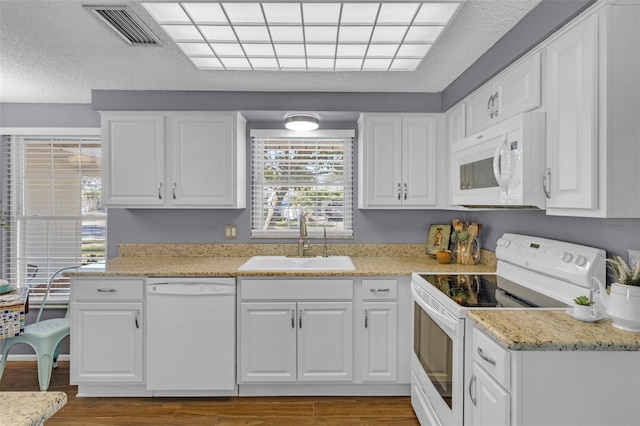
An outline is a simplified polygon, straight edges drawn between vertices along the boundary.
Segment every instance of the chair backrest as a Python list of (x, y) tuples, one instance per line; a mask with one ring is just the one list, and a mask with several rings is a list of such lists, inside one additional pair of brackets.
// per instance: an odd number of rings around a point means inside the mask
[(39, 311), (35, 323), (39, 322), (47, 300), (53, 282), (57, 275), (66, 270), (77, 269), (83, 265), (75, 265), (73, 266), (69, 266), (61, 268), (54, 272), (49, 279), (47, 285), (45, 293), (42, 302), (41, 302)]

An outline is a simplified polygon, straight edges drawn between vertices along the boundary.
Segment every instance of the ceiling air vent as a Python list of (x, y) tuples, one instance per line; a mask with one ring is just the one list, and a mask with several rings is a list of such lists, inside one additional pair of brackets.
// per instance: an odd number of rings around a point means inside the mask
[(132, 45), (143, 45), (147, 46), (158, 45), (163, 45), (160, 41), (142, 21), (126, 6), (84, 6), (94, 12), (124, 39), (128, 43)]

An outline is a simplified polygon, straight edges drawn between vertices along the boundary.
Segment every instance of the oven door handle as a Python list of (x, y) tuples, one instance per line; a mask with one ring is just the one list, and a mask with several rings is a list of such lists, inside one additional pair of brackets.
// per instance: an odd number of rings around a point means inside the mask
[(457, 327), (458, 325), (457, 320), (451, 318), (443, 314), (437, 310), (429, 304), (425, 302), (421, 295), (417, 292), (415, 285), (412, 285), (412, 291), (414, 300), (432, 319), (436, 320), (447, 328), (457, 336)]

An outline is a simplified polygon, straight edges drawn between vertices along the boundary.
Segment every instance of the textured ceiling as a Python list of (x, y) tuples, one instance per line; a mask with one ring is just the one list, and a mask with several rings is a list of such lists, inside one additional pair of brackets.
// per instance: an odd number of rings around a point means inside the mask
[[(198, 71), (153, 21), (138, 2), (106, 0), (98, 1), (12, 1), (0, 0), (0, 102), (55, 103), (91, 103), (91, 89), (120, 90), (173, 90), (355, 92), (439, 92), (444, 89), (542, 0), (467, 0), (453, 22), (416, 71), (410, 72), (279, 72), (257, 71)], [(101, 5), (129, 5), (136, 14), (145, 21), (165, 45), (161, 47), (133, 47), (128, 45), (82, 4)]]

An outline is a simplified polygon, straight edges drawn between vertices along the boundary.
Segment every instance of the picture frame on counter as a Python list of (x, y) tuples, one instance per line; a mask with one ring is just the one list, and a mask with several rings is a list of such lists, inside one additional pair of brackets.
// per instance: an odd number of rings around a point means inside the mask
[(432, 224), (430, 226), (427, 238), (427, 243), (426, 252), (427, 254), (435, 256), (438, 251), (449, 248), (450, 239), (452, 226), (451, 224)]

